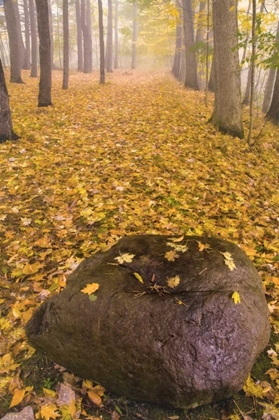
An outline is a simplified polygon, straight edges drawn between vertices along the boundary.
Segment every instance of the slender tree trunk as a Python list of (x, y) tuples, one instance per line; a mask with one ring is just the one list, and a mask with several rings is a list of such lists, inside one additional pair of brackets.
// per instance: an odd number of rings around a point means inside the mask
[(118, 54), (119, 46), (118, 27), (118, 0), (115, 0), (115, 8), (114, 27), (114, 68), (117, 69), (119, 68), (119, 58)]
[(136, 67), (136, 62), (137, 48), (138, 28), (138, 0), (133, 0), (133, 25), (132, 44), (132, 56), (131, 69), (135, 69)]
[(214, 78), (215, 80), (214, 71), (214, 54), (213, 56), (211, 66), (209, 79), (208, 84), (208, 89), (210, 92), (214, 92), (215, 91), (214, 84)]
[(28, 0), (23, 0), (24, 12), (25, 32), (25, 54), (23, 68), (27, 70), (31, 69), (30, 68), (30, 55), (31, 51), (30, 38), (30, 22), (29, 15)]
[(9, 97), (6, 85), (4, 73), (1, 58), (0, 61), (0, 144), (8, 140), (15, 140), (19, 138), (13, 131), (11, 114), (10, 110), (9, 101)]
[(37, 77), (38, 73), (37, 72), (37, 60), (38, 62), (37, 55), (37, 39), (36, 20), (35, 15), (34, 0), (29, 0), (30, 21), (31, 37), (31, 72), (30, 76), (33, 77)]
[(106, 56), (106, 66), (107, 72), (111, 72), (113, 71), (112, 67), (113, 59), (113, 17), (112, 4), (112, 0), (108, 0), (108, 9), (107, 30), (107, 35)]
[[(50, 45), (51, 63), (51, 67), (54, 68), (54, 59), (53, 40), (53, 27), (52, 8), (52, 0), (46, 0), (48, 3), (48, 11), (49, 25), (50, 41)], [(60, 51), (60, 42), (59, 44), (59, 53)]]
[(82, 36), (81, 17), (80, 4), (80, 0), (76, 0), (76, 17), (77, 37), (77, 51), (78, 61), (77, 70), (79, 71), (83, 71), (83, 51)]
[(199, 11), (197, 21), (197, 28), (195, 42), (197, 49), (198, 53), (196, 54), (197, 62), (197, 67), (198, 81), (200, 89), (206, 89), (206, 85), (205, 81), (206, 77), (205, 73), (208, 71), (205, 67), (203, 58), (204, 56), (204, 50), (201, 46), (206, 45), (206, 59), (208, 59), (208, 55), (209, 51), (207, 38), (208, 36), (208, 31), (205, 23), (206, 19), (206, 12), (208, 16), (206, 8), (206, 1), (200, 1), (199, 6)]
[(63, 76), (62, 89), (68, 89), (69, 79), (69, 15), (68, 4), (68, 0), (63, 0)]
[(20, 64), (22, 69), (24, 65), (25, 55), (26, 53), (24, 44), (22, 36), (21, 26), (19, 8), (18, 1), (16, 0), (15, 1), (13, 0), (13, 4), (16, 20), (17, 29), (18, 39), (19, 50), (20, 58)]
[(7, 26), (8, 35), (9, 39), (10, 55), (10, 82), (15, 83), (23, 83), (21, 76), (20, 50), (19, 45), (19, 39), (17, 27), (16, 18), (13, 5), (13, 0), (4, 0), (4, 8)]
[(242, 116), (240, 81), (240, 73), (238, 51), (235, 47), (237, 44), (237, 36), (238, 32), (237, 23), (237, 15), (236, 2), (233, 0), (214, 0), (212, 4), (213, 18), (214, 52), (215, 95), (214, 110), (211, 119), (215, 127), (221, 131), (243, 139), (244, 133), (243, 129)]
[(88, 49), (89, 59), (88, 57), (89, 65), (89, 71), (91, 72), (93, 68), (93, 60), (92, 41), (92, 28), (91, 9), (90, 0), (86, 0), (86, 23), (87, 27), (88, 45)]
[(40, 81), (39, 85), (38, 106), (43, 107), (52, 105), (51, 98), (52, 71), (51, 52), (51, 39), (50, 35), (49, 14), (49, 5), (48, 1), (44, 0), (36, 0), (38, 25), (39, 41), (40, 68)]
[(184, 43), (185, 47), (186, 61), (186, 70), (185, 87), (187, 87), (195, 90), (199, 90), (197, 74), (197, 67), (195, 54), (192, 50), (194, 43), (194, 32), (193, 17), (192, 4), (192, 0), (182, 0), (183, 14)]
[(252, 67), (250, 64), (248, 72), (247, 81), (245, 92), (245, 94), (242, 103), (244, 105), (248, 105), (250, 100), (251, 86), (252, 68)]
[(276, 74), (276, 75), (273, 93), (271, 103), (268, 111), (266, 115), (266, 118), (277, 124), (279, 123), (279, 72), (277, 69)]
[(270, 68), (268, 75), (268, 77), (265, 88), (264, 93), (264, 98), (262, 107), (262, 111), (263, 113), (267, 113), (269, 109), (271, 103), (272, 95), (274, 87), (275, 80), (276, 74), (276, 69), (274, 68)]
[(254, 144), (253, 136), (254, 114), (254, 105), (255, 83), (255, 66), (256, 44), (256, 36), (255, 32), (256, 26), (256, 0), (252, 0), (252, 41), (251, 62), (250, 66), (251, 72), (250, 87), (249, 120), (249, 128), (247, 141), (250, 147)]
[(176, 23), (176, 35), (175, 52), (172, 69), (172, 74), (177, 78), (179, 78), (181, 69), (181, 61), (182, 41), (182, 26), (180, 22), (181, 18), (181, 8), (178, 1), (176, 1), (176, 6), (179, 11), (179, 18)]
[(104, 38), (104, 34), (103, 17), (103, 13), (102, 0), (98, 0), (98, 10), (99, 28), (99, 32), (100, 52), (100, 84), (105, 84), (105, 55)]
[(90, 72), (90, 47), (88, 31), (88, 27), (86, 21), (86, 17), (85, 0), (81, 0), (81, 24), (83, 36), (83, 48), (84, 56), (83, 60), (84, 64), (83, 70), (85, 74)]

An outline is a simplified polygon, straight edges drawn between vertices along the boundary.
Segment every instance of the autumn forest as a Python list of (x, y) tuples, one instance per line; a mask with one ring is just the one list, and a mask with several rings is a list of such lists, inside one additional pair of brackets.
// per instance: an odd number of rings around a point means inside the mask
[[(143, 0), (5, 0), (0, 3), (0, 250), (0, 418), (4, 420), (18, 419), (151, 420), (279, 420), (279, 192), (279, 144), (278, 5), (276, 0), (236, 2), (232, 0), (203, 1)], [(227, 400), (185, 410), (133, 400), (112, 393), (92, 378), (81, 378), (35, 350), (27, 340), (25, 327), (37, 308), (45, 301), (65, 289), (68, 277), (82, 261), (100, 251), (106, 251), (127, 235), (168, 235), (180, 238), (191, 235), (223, 238), (239, 246), (252, 261), (260, 275), (270, 315), (271, 337), (268, 346), (258, 359), (242, 390)]]

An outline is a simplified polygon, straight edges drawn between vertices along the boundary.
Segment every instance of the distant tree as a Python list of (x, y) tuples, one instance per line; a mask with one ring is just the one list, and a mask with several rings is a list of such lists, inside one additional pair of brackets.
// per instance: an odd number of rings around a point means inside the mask
[(106, 54), (106, 66), (107, 72), (112, 72), (113, 70), (112, 66), (113, 62), (113, 15), (112, 4), (112, 0), (108, 0), (108, 7), (107, 28), (107, 33)]
[(181, 66), (181, 62), (182, 42), (182, 31), (181, 16), (181, 8), (179, 4), (178, 0), (176, 2), (177, 9), (179, 10), (179, 17), (176, 22), (176, 32), (175, 47), (175, 51), (172, 69), (172, 74), (177, 78), (179, 78), (180, 74)]
[(15, 140), (19, 138), (13, 131), (11, 114), (10, 110), (9, 101), (9, 97), (6, 85), (4, 73), (1, 58), (0, 61), (0, 144), (8, 140)]
[(271, 103), (268, 111), (266, 115), (266, 118), (277, 124), (279, 123), (279, 73), (278, 69), (277, 69), (274, 87)]
[(24, 14), (24, 25), (25, 31), (24, 29), (25, 37), (25, 54), (24, 59), (23, 68), (29, 70), (30, 68), (30, 54), (31, 50), (30, 39), (30, 18), (29, 13), (28, 0), (23, 0)]
[(80, 0), (76, 0), (75, 4), (76, 6), (76, 17), (77, 37), (77, 49), (78, 61), (77, 70), (79, 71), (83, 71), (83, 53), (82, 34), (81, 19)]
[(89, 48), (88, 46), (89, 60), (89, 68), (91, 72), (93, 68), (93, 60), (92, 41), (92, 28), (91, 9), (91, 2), (90, 0), (86, 0), (86, 20), (88, 35), (88, 42)]
[(88, 23), (86, 18), (87, 14), (86, 5), (88, 4), (84, 1), (86, 0), (81, 0), (81, 25), (83, 37), (83, 54), (84, 52), (83, 61), (83, 65), (84, 65), (83, 69), (84, 73), (90, 73), (92, 67), (90, 64), (90, 56), (91, 58), (90, 47), (91, 43), (90, 42), (90, 33)]
[(133, 23), (132, 42), (132, 56), (131, 69), (135, 69), (136, 67), (136, 62), (137, 48), (138, 28), (138, 0), (133, 0)]
[(68, 7), (69, 3), (68, 0), (63, 0), (63, 76), (62, 89), (68, 89), (69, 77), (69, 12)]
[(115, 6), (114, 25), (114, 68), (117, 69), (119, 68), (119, 57), (118, 53), (119, 49), (119, 41), (118, 30), (119, 32), (118, 23), (118, 9), (119, 3), (118, 5), (118, 0), (115, 0)]
[(199, 90), (198, 80), (197, 73), (197, 68), (195, 52), (193, 51), (194, 41), (194, 26), (192, 4), (192, 0), (182, 0), (183, 16), (184, 43), (185, 47), (186, 63), (186, 71), (185, 86), (195, 90)]
[(19, 48), (20, 60), (21, 68), (23, 68), (24, 67), (25, 55), (26, 54), (25, 47), (23, 40), (21, 26), (21, 21), (20, 17), (18, 1), (17, 0), (13, 0), (13, 5), (15, 14), (17, 29), (18, 42)]
[(20, 51), (19, 42), (18, 29), (15, 12), (13, 4), (13, 0), (4, 0), (4, 9), (6, 20), (9, 41), (10, 53), (10, 82), (15, 83), (23, 83), (21, 76), (21, 72)]
[(38, 73), (37, 72), (37, 60), (38, 62), (37, 55), (37, 37), (36, 22), (35, 13), (34, 0), (29, 0), (29, 6), (30, 20), (31, 40), (31, 72), (30, 76), (33, 77), (37, 77)]
[(213, 56), (215, 81), (214, 79), (215, 94), (214, 111), (211, 120), (215, 127), (219, 130), (237, 137), (243, 138), (244, 134), (243, 129), (240, 84), (240, 73), (238, 51), (236, 47), (238, 41), (237, 36), (238, 32), (237, 21), (237, 13), (236, 2), (233, 0), (216, 0), (212, 2), (213, 22), (214, 49)]
[(267, 113), (269, 109), (271, 103), (272, 95), (274, 87), (275, 80), (276, 74), (276, 69), (274, 68), (270, 68), (269, 71), (267, 81), (265, 87), (264, 94), (264, 98), (262, 107), (262, 111), (263, 113)]
[(39, 42), (40, 68), (40, 81), (39, 85), (38, 106), (43, 107), (52, 105), (51, 98), (52, 71), (51, 50), (50, 28), (49, 23), (49, 5), (48, 1), (44, 0), (36, 0), (38, 26)]
[(100, 53), (100, 84), (105, 84), (105, 55), (104, 38), (104, 34), (103, 15), (103, 11), (102, 0), (98, 0), (98, 11), (99, 29), (99, 33)]

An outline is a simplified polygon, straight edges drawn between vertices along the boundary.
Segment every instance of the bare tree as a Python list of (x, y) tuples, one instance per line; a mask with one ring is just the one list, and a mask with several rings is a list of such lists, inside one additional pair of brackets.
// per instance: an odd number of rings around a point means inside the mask
[(78, 63), (77, 70), (79, 71), (83, 71), (83, 54), (82, 35), (81, 19), (80, 0), (76, 0), (76, 4), (75, 2), (76, 8), (76, 16), (77, 36), (77, 47)]
[(37, 77), (38, 73), (37, 72), (37, 37), (36, 22), (35, 13), (34, 0), (29, 0), (30, 23), (31, 35), (31, 72), (30, 76), (33, 77)]
[(195, 52), (193, 51), (194, 41), (194, 25), (193, 21), (192, 0), (182, 0), (183, 14), (183, 20), (184, 40), (186, 60), (186, 71), (185, 86), (195, 90), (199, 90), (198, 80), (197, 75), (197, 68)]
[(44, 0), (36, 0), (39, 40), (40, 69), (40, 81), (39, 85), (38, 106), (43, 107), (52, 105), (51, 98), (52, 72), (51, 49), (51, 42), (49, 20), (49, 5), (48, 1)]
[(100, 84), (105, 84), (105, 55), (104, 38), (104, 34), (103, 15), (103, 11), (102, 0), (98, 0), (98, 12), (99, 28), (99, 32), (100, 52)]
[(108, 8), (107, 29), (107, 33), (106, 54), (106, 66), (107, 72), (111, 72), (113, 71), (112, 67), (113, 59), (113, 17), (112, 4), (112, 0), (108, 0)]
[(119, 47), (118, 25), (118, 0), (115, 0), (115, 6), (114, 25), (114, 68), (117, 69), (119, 68), (119, 57), (118, 53)]
[(138, 0), (133, 0), (133, 25), (132, 44), (132, 56), (131, 69), (135, 69), (136, 67), (136, 62), (137, 48), (138, 28)]
[(69, 4), (68, 0), (63, 0), (63, 76), (62, 89), (68, 89), (69, 79), (69, 9), (68, 11)]

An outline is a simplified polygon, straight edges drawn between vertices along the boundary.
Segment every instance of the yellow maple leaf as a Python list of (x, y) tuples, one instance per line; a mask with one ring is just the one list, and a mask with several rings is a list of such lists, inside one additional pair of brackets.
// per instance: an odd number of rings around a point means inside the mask
[(240, 298), (240, 294), (236, 291), (234, 291), (231, 297), (233, 300), (235, 305), (236, 304), (240, 304), (241, 300)]
[(177, 274), (177, 276), (170, 278), (167, 280), (168, 287), (172, 288), (176, 288), (179, 284), (180, 282), (180, 278)]
[(228, 252), (221, 252), (221, 253), (224, 257), (225, 266), (226, 264), (232, 272), (236, 267), (233, 259), (231, 254)]
[(200, 252), (202, 252), (204, 250), (209, 249), (211, 248), (209, 244), (200, 242), (199, 240), (198, 242), (198, 247)]
[(46, 404), (42, 406), (40, 410), (41, 417), (45, 420), (55, 419), (61, 416), (57, 412), (58, 409), (56, 405), (52, 404)]
[(249, 375), (243, 388), (244, 391), (247, 396), (253, 396), (257, 398), (262, 398), (264, 397), (263, 393), (263, 389), (261, 385), (254, 382), (250, 375)]
[(188, 249), (187, 245), (183, 245), (174, 243), (172, 242), (167, 242), (167, 245), (173, 248), (174, 248), (175, 251), (184, 253), (184, 251), (185, 253)]
[(82, 290), (81, 288), (81, 292), (89, 295), (93, 294), (93, 293), (99, 289), (100, 285), (97, 283), (93, 283), (91, 284), (87, 284)]
[(171, 262), (175, 261), (176, 258), (179, 258), (179, 256), (176, 252), (175, 250), (171, 250), (167, 252), (166, 252), (164, 257), (169, 261)]
[(117, 257), (115, 257), (115, 260), (120, 264), (122, 264), (126, 262), (127, 263), (131, 263), (133, 259), (136, 256), (133, 254), (125, 253)]
[(139, 273), (135, 272), (133, 273), (135, 277), (140, 283), (144, 283), (143, 279)]

